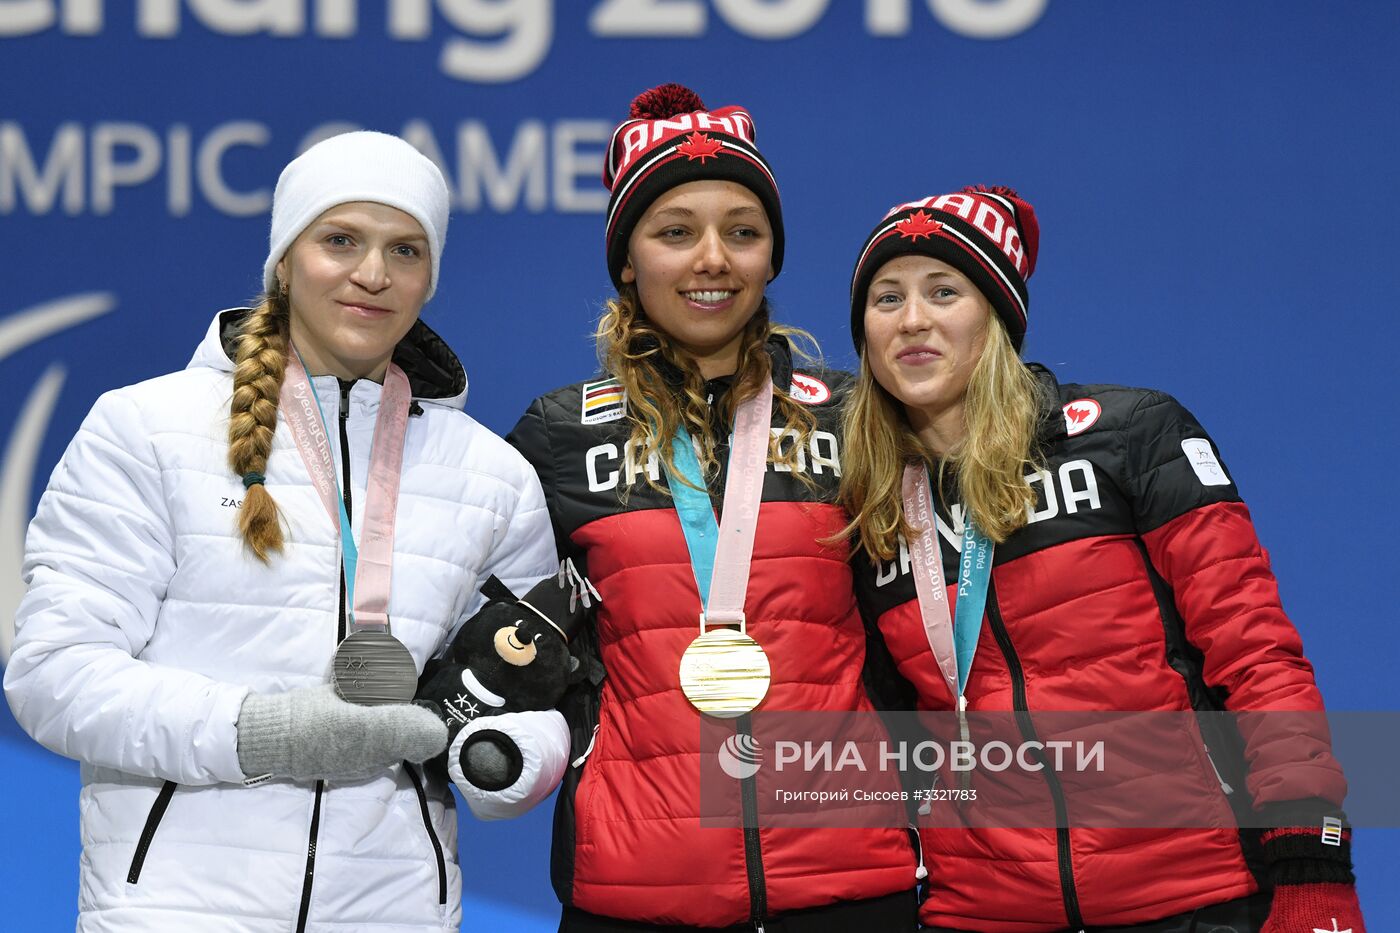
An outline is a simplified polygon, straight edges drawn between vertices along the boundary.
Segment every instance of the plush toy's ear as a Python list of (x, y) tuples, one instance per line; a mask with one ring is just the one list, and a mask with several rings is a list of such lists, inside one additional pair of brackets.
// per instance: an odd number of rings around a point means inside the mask
[(600, 660), (588, 655), (579, 655), (571, 653), (571, 666), (568, 676), (568, 682), (572, 684), (586, 681), (595, 687), (599, 686), (606, 677), (606, 671)]
[(569, 667), (566, 679), (566, 683), (571, 685), (583, 682), (587, 677), (587, 673), (585, 668), (576, 656), (569, 654)]
[(495, 576), (491, 574), (481, 587), (480, 591), (488, 601), (497, 602), (504, 601), (515, 602), (517, 598), (504, 583)]

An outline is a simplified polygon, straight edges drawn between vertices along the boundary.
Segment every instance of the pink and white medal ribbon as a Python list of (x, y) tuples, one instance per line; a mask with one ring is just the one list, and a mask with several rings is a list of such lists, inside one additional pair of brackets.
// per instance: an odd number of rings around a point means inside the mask
[(905, 516), (920, 534), (909, 543), (911, 561), (921, 618), (929, 646), (952, 697), (960, 699), (953, 633), (952, 613), (949, 607), (936, 526), (936, 517), (926, 465), (921, 462), (905, 464), (902, 480), (902, 494)]
[(330, 442), (316, 392), (295, 350), (288, 355), (279, 404), (313, 484), (340, 536), (347, 591), (352, 609), (347, 617), (347, 637), (339, 644), (332, 665), (332, 680), (341, 698), (364, 706), (409, 702), (416, 691), (418, 671), (409, 650), (391, 634), (388, 614), (397, 503), (411, 397), (409, 382), (402, 370), (391, 362), (386, 371), (372, 446), (360, 546), (356, 546), (336, 478)]
[(719, 718), (734, 718), (750, 712), (763, 700), (771, 680), (771, 667), (762, 647), (746, 631), (745, 602), (771, 436), (772, 382), (766, 378), (757, 393), (737, 406), (721, 521), (718, 526), (691, 440), (684, 428), (679, 428), (673, 446), (673, 459), (682, 478), (669, 476), (671, 492), (687, 543), (701, 599), (700, 632), (681, 657), (679, 676), (683, 693), (700, 712)]
[[(905, 515), (919, 531), (916, 541), (911, 543), (911, 559), (921, 617), (932, 653), (956, 703), (960, 741), (971, 741), (965, 689), (980, 632), (993, 561), (994, 545), (977, 527), (970, 514), (964, 516), (964, 526), (960, 549), (959, 594), (956, 618), (949, 608), (936, 527), (936, 517), (927, 467), (921, 462), (906, 465), (902, 480), (902, 496)], [(965, 787), (970, 775), (964, 770), (959, 777)]]

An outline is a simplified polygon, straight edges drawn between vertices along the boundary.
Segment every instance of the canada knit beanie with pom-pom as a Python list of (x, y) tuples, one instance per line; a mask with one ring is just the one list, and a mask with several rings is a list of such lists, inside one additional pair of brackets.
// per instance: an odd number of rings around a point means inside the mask
[(772, 267), (775, 275), (781, 269), (784, 245), (780, 198), (771, 169), (755, 146), (754, 122), (746, 110), (735, 105), (708, 111), (696, 93), (678, 84), (666, 84), (645, 91), (634, 99), (628, 118), (614, 130), (607, 152), (602, 180), (611, 193), (607, 217), (606, 250), (608, 269), (614, 284), (620, 286), (632, 231), (650, 204), (666, 190), (697, 180), (731, 180), (750, 189), (761, 202), (773, 231)]
[(1027, 327), (1028, 296), (1027, 281), (1035, 269), (1040, 230), (1033, 207), (1009, 187), (971, 186), (952, 194), (937, 195), (899, 205), (889, 211), (866, 239), (853, 272), (851, 288), (851, 332), (857, 352), (864, 344), (864, 316), (869, 285), (880, 268), (892, 259), (908, 254), (923, 255), (944, 261), (963, 273), (982, 293), (1006, 327), (1015, 349), (1020, 350)]

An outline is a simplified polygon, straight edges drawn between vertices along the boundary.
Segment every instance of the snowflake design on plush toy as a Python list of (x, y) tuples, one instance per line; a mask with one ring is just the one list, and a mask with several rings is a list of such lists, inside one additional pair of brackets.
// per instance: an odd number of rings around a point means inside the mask
[(455, 701), (458, 707), (470, 718), (474, 718), (479, 715), (480, 709), (478, 705), (472, 702), (469, 694), (459, 694)]

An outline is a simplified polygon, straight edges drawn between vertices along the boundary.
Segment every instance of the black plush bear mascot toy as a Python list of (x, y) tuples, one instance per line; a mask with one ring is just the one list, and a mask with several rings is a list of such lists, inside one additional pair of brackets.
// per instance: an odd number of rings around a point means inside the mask
[(557, 576), (546, 578), (519, 599), (494, 575), (481, 588), (488, 602), (460, 628), (443, 656), (429, 661), (421, 677), (415, 701), (439, 714), (449, 729), (449, 744), (445, 756), (448, 773), (464, 794), (504, 791), (516, 784), (529, 763), (520, 746), (521, 732), (493, 726), (485, 719), (507, 713), (553, 710), (569, 685), (580, 681), (586, 676), (578, 658), (570, 653), (569, 641), (598, 597), (591, 584), (566, 560)]

